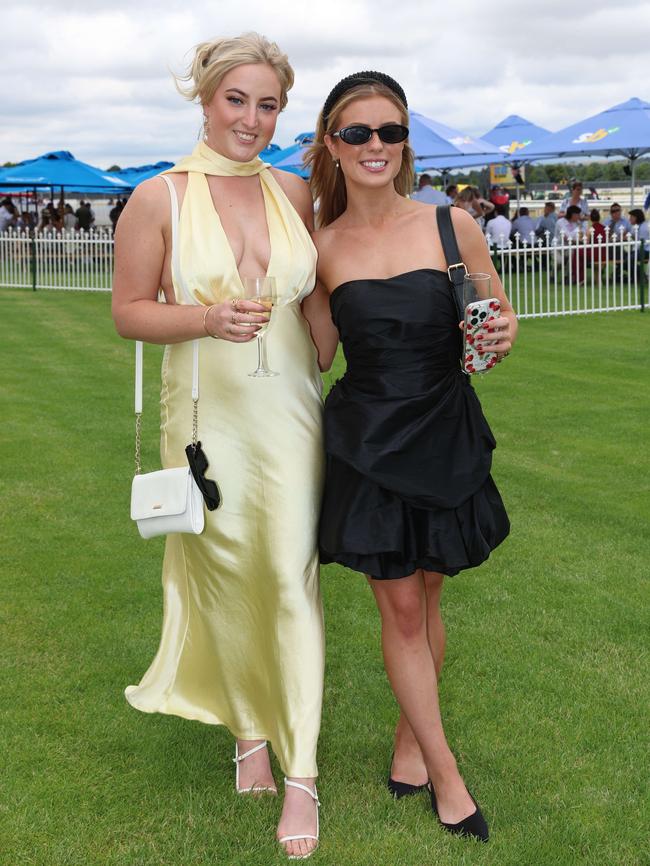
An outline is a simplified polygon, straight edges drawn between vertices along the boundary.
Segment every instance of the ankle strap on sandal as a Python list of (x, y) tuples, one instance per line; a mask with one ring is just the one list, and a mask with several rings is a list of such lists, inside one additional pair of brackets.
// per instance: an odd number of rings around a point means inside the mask
[(267, 746), (267, 742), (263, 740), (263, 742), (253, 747), (245, 752), (241, 754), (238, 753), (238, 747), (236, 743), (236, 749), (237, 755), (232, 759), (234, 763), (238, 763), (257, 752), (263, 749)]
[(319, 808), (321, 805), (318, 796), (317, 791), (315, 785), (313, 791), (307, 786), (301, 783), (295, 782), (286, 778), (284, 780), (285, 785), (299, 789), (304, 791), (309, 794)]

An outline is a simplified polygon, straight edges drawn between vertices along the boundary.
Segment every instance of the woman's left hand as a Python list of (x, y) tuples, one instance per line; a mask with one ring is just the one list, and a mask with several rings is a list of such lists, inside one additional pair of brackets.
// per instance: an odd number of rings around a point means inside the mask
[(483, 351), (496, 352), (498, 362), (508, 355), (512, 347), (511, 321), (509, 317), (502, 316), (498, 318), (490, 320), (481, 330), (484, 335), (484, 339), (482, 342)]

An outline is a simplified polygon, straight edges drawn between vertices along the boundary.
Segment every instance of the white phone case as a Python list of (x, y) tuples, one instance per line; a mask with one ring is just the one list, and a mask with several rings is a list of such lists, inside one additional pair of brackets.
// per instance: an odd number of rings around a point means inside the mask
[(500, 317), (500, 301), (495, 298), (489, 298), (468, 304), (465, 311), (465, 319), (463, 353), (463, 368), (466, 373), (471, 374), (484, 372), (492, 368), (497, 362), (496, 353), (487, 351), (481, 352), (477, 350), (482, 343), (490, 341), (490, 337), (483, 330), (485, 325), (489, 322)]

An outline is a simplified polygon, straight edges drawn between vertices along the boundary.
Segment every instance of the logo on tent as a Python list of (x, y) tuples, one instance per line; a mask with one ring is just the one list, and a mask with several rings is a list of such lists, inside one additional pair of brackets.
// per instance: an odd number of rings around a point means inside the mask
[(526, 147), (533, 141), (530, 139), (521, 142), (514, 140), (509, 144), (500, 145), (499, 149), (504, 153), (512, 154), (518, 150)]
[(580, 144), (581, 143), (594, 143), (603, 139), (608, 135), (612, 134), (619, 131), (620, 127), (612, 127), (614, 128), (607, 129), (601, 128), (594, 132), (588, 132), (582, 134), (572, 141), (572, 143)]

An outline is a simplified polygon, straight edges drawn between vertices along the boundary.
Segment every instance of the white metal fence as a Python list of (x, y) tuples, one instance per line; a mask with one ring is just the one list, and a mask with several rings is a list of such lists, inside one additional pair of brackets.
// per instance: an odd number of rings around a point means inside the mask
[(516, 233), (514, 241), (501, 237), (497, 243), (488, 243), (495, 266), (500, 273), (506, 291), (520, 318), (528, 318), (631, 309), (642, 309), (648, 300), (649, 276), (647, 246), (634, 234), (623, 235), (605, 230), (604, 236), (595, 236), (593, 232), (572, 238), (565, 235), (554, 238), (547, 233), (541, 238), (531, 234), (527, 239)]
[[(646, 249), (636, 236), (623, 237), (606, 233), (605, 237), (584, 236), (575, 241), (567, 237), (522, 238), (518, 234), (513, 241), (503, 238), (488, 247), (508, 295), (521, 318), (525, 318), (641, 308), (648, 302), (649, 274)], [(97, 229), (86, 232), (35, 232), (10, 230), (0, 233), (0, 286), (21, 288), (102, 291), (110, 291), (113, 268), (113, 241), (110, 230)]]
[(110, 290), (113, 270), (113, 239), (110, 229), (92, 229), (88, 231), (64, 231), (46, 230), (42, 232), (10, 229), (0, 234), (0, 286), (21, 288), (102, 291)]

